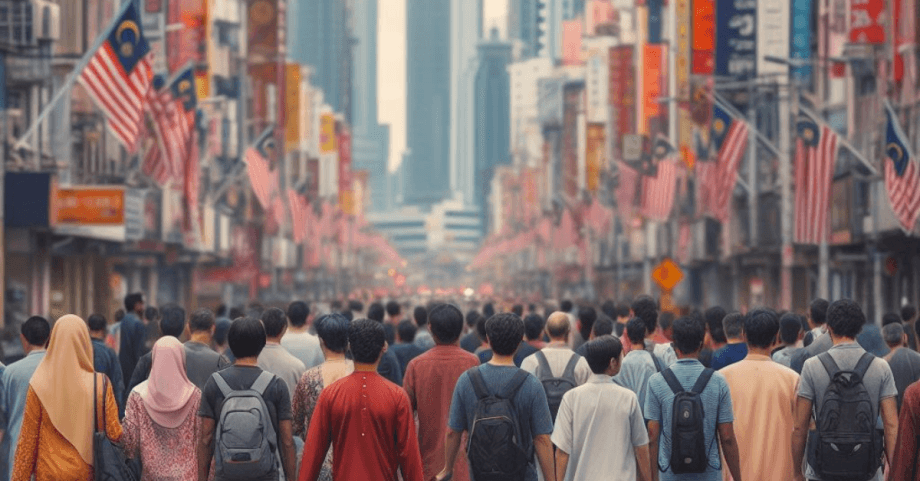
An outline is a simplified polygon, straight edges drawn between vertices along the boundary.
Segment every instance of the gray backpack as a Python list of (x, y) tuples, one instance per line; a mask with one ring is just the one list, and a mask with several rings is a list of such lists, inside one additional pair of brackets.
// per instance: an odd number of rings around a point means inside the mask
[(248, 390), (232, 390), (218, 372), (212, 376), (224, 397), (217, 424), (215, 448), (215, 467), (217, 476), (222, 479), (234, 481), (246, 481), (270, 474), (276, 468), (276, 456), (277, 438), (267, 406), (262, 396), (274, 378), (273, 374), (263, 371)]

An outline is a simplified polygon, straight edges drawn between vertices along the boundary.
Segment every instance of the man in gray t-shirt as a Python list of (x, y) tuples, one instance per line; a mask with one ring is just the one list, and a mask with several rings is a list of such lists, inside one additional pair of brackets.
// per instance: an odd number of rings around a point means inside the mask
[[(793, 459), (795, 467), (802, 465), (806, 453), (810, 453), (814, 448), (809, 437), (806, 449), (806, 438), (813, 411), (820, 413), (826, 390), (830, 383), (830, 378), (820, 359), (815, 356), (804, 363), (800, 379), (795, 414), (795, 426), (793, 436)], [(830, 305), (827, 312), (827, 328), (834, 345), (827, 351), (841, 370), (852, 370), (866, 351), (857, 344), (855, 339), (865, 322), (865, 316), (857, 303), (850, 300), (839, 300)], [(897, 409), (895, 400), (897, 391), (892, 373), (887, 363), (879, 358), (875, 358), (871, 363), (863, 380), (864, 385), (872, 402), (873, 412), (876, 416), (880, 415), (884, 431), (885, 447), (888, 459), (892, 457), (897, 435)], [(796, 479), (804, 479), (821, 481), (814, 466), (806, 464), (803, 478), (800, 472)], [(876, 479), (881, 479), (881, 471)]]

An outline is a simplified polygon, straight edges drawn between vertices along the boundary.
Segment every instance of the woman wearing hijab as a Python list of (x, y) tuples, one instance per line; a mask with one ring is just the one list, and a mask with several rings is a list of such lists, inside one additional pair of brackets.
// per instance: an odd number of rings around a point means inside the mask
[(139, 454), (143, 468), (141, 481), (184, 481), (198, 479), (196, 446), (199, 421), (197, 413), (201, 399), (201, 392), (187, 377), (185, 365), (185, 350), (183, 345), (176, 337), (166, 336), (156, 342), (152, 351), (152, 367), (148, 379), (134, 388), (128, 397), (124, 425), (124, 446), (127, 456), (135, 459)]
[[(87, 327), (82, 319), (73, 315), (65, 315), (55, 323), (46, 353), (30, 381), (25, 410), (12, 473), (11, 481), (29, 481), (34, 474), (36, 481), (93, 481), (94, 384), (93, 351)], [(105, 395), (105, 429), (110, 441), (119, 442), (122, 437), (122, 429), (118, 419), (118, 408), (109, 383)], [(101, 384), (103, 379), (100, 375), (97, 380)]]
[[(310, 421), (317, 404), (318, 399), (324, 387), (352, 373), (354, 369), (354, 365), (352, 361), (346, 359), (345, 352), (348, 346), (348, 330), (350, 323), (345, 317), (339, 314), (331, 314), (322, 317), (314, 323), (325, 359), (324, 363), (306, 371), (303, 375), (296, 388), (293, 400), (293, 434), (302, 438), (306, 438)], [(330, 446), (318, 481), (332, 481), (332, 450)]]

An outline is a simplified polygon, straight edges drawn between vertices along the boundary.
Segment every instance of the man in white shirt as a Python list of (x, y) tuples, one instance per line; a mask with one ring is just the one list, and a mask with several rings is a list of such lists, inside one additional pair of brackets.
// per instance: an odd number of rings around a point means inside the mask
[(587, 384), (578, 387), (564, 394), (551, 439), (556, 447), (556, 479), (560, 481), (582, 481), (602, 479), (636, 479), (647, 481), (652, 480), (648, 435), (636, 395), (631, 391), (615, 384), (610, 378), (619, 372), (622, 355), (622, 346), (619, 340), (612, 336), (604, 336), (588, 343), (586, 350), (587, 361), (593, 373)]
[[(570, 360), (576, 353), (568, 345), (568, 338), (571, 326), (567, 314), (563, 312), (555, 312), (548, 318), (545, 330), (551, 342), (540, 351), (545, 356), (553, 376), (561, 376)], [(591, 375), (591, 371), (586, 360), (582, 358), (577, 362), (575, 370), (575, 377), (579, 385), (584, 384)], [(535, 353), (523, 360), (520, 368), (536, 376), (539, 363)]]
[(307, 370), (323, 363), (324, 358), (318, 337), (308, 332), (309, 327), (308, 320), (310, 316), (310, 308), (308, 304), (297, 300), (289, 305), (287, 314), (290, 324), (279, 343), (292, 355), (301, 361)]

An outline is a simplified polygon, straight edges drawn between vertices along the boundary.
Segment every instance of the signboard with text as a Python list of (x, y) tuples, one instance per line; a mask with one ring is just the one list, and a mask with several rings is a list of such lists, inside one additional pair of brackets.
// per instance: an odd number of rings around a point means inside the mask
[(729, 0), (719, 3), (716, 13), (715, 50), (715, 75), (744, 79), (753, 77), (757, 75), (756, 39), (757, 35), (757, 2), (750, 0)]

